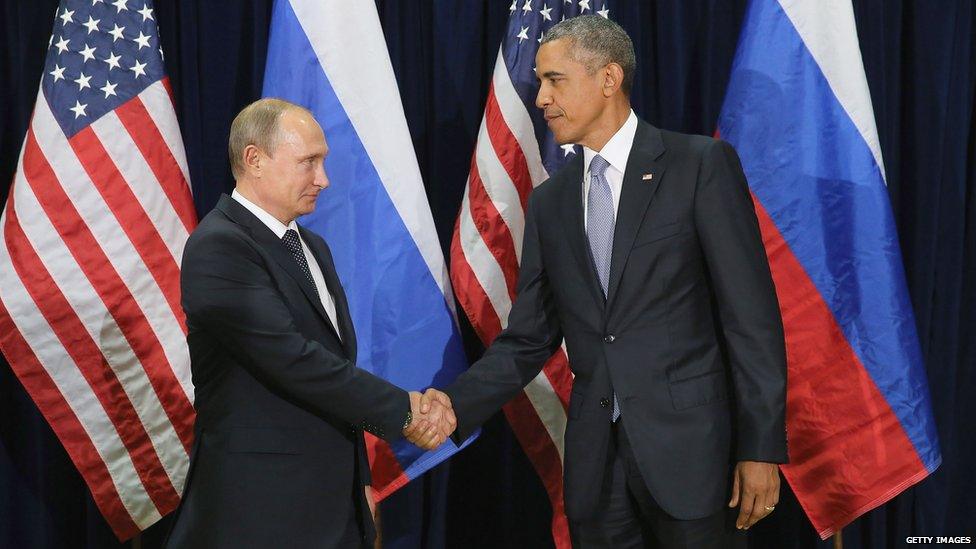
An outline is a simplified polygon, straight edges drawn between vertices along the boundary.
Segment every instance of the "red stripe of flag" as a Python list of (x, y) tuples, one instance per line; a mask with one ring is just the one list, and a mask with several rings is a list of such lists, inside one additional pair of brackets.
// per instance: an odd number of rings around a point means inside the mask
[(501, 269), (505, 278), (506, 285), (510, 299), (514, 299), (518, 274), (518, 260), (515, 250), (514, 240), (507, 225), (495, 206), (480, 177), (475, 154), (472, 158), (468, 187), (469, 201), (469, 212), (480, 235)]
[(552, 531), (556, 547), (570, 547), (568, 524), (564, 509), (563, 494), (563, 471), (561, 459), (551, 437), (530, 400), (523, 391), (506, 404), (503, 409), (513, 431), (541, 479), (550, 498), (553, 514)]
[(195, 209), (180, 168), (157, 127), (139, 97), (135, 97), (114, 110), (150, 167), (160, 185), (188, 232), (192, 232), (197, 223)]
[(185, 335), (185, 316), (180, 301), (179, 279), (180, 275), (179, 266), (130, 187), (109, 156), (106, 150), (89, 125), (70, 139), (69, 143), (92, 182), (118, 221), (119, 225), (128, 237), (162, 293)]
[[(787, 412), (790, 464), (780, 466), (813, 524), (846, 524), (866, 510), (883, 503), (927, 473), (903, 427), (855, 354), (832, 313), (759, 200), (752, 195), (783, 316), (786, 340), (788, 369)], [(821, 502), (825, 468), (844, 481), (833, 485), (832, 493), (842, 489), (844, 497)], [(861, 398), (853, 399), (848, 397), (851, 386), (861, 388)], [(887, 488), (898, 484), (902, 485), (894, 491)], [(873, 418), (867, 426), (863, 418)], [(815, 507), (808, 504), (814, 501), (820, 502)], [(825, 441), (825, 432), (832, 435)]]
[(451, 263), (450, 274), (453, 287), (458, 289), (457, 294), (458, 301), (468, 317), (472, 326), (484, 345), (488, 346), (501, 330), (501, 324), (495, 311), (485, 291), (482, 287), (466, 258), (460, 242), (460, 215), (455, 225), (451, 246)]
[[(368, 457), (370, 463), (374, 498), (377, 503), (400, 488), (408, 483), (410, 479), (403, 470), (400, 464), (388, 443), (364, 431), (364, 435)], [(376, 489), (377, 485), (383, 488)]]
[(494, 84), (492, 83), (489, 90), (485, 113), (485, 118), (490, 142), (500, 162), (507, 172), (519, 195), (523, 212), (526, 211), (528, 198), (533, 188), (524, 152), (503, 117), (494, 92)]
[(39, 147), (31, 128), (25, 146), (23, 166), (25, 178), (65, 244), (100, 297), (138, 358), (171, 423), (188, 453), (192, 443), (193, 416), (189, 402), (149, 324), (134, 298), (104, 253), (61, 186)]
[(123, 504), (105, 464), (78, 418), (15, 325), (4, 305), (0, 300), (0, 348), (5, 356), (11, 357), (10, 366), (61, 442), (92, 493), (96, 504), (120, 539), (127, 539), (137, 534), (140, 530)]
[(111, 367), (107, 363), (99, 348), (70, 305), (27, 239), (19, 224), (11, 195), (9, 200), (4, 235), (12, 264), (28, 293), (68, 354), (75, 363), (105, 411), (130, 456), (143, 486), (161, 514), (174, 509), (180, 497), (172, 485), (132, 404)]
[(567, 357), (561, 348), (555, 352), (545, 364), (543, 370), (553, 388), (556, 395), (559, 399), (563, 406), (564, 410), (568, 412), (569, 400), (573, 382), (573, 378), (569, 366)]

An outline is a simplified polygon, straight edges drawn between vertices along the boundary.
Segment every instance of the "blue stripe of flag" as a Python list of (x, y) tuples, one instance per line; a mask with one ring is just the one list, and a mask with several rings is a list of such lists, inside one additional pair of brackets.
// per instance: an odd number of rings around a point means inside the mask
[(941, 461), (912, 308), (907, 291), (898, 240), (883, 176), (866, 142), (830, 88), (822, 72), (778, 2), (752, 2), (750, 10), (761, 10), (744, 18), (758, 26), (742, 33), (766, 38), (740, 44), (732, 72), (740, 77), (731, 80), (719, 124), (720, 134), (736, 147), (753, 192), (763, 205), (832, 312), (852, 348), (892, 408), (929, 472)]

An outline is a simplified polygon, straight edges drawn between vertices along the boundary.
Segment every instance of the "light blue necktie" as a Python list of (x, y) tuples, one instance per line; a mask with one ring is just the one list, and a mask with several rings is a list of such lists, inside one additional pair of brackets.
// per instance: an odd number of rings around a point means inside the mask
[[(591, 253), (596, 267), (604, 297), (607, 298), (609, 279), (615, 218), (613, 198), (609, 183), (605, 175), (606, 170), (611, 165), (602, 157), (596, 154), (590, 162), (590, 185), (587, 197), (587, 212), (586, 227)], [(612, 421), (616, 422), (620, 415), (617, 397), (614, 392), (613, 401)]]

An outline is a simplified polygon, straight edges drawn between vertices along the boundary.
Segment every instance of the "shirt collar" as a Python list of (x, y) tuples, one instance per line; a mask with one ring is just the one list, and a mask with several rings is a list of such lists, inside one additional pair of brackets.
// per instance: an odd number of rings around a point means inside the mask
[(275, 217), (263, 209), (246, 198), (234, 188), (231, 196), (258, 218), (263, 223), (280, 239), (284, 237), (286, 230), (293, 229), (297, 231), (297, 225), (294, 219), (287, 225), (283, 224)]
[(596, 152), (584, 145), (583, 149), (585, 169), (588, 173), (590, 164), (594, 156), (598, 154), (602, 157), (614, 168), (622, 174), (625, 173), (626, 166), (636, 133), (638, 122), (635, 112), (631, 110), (627, 120), (608, 141), (600, 152)]

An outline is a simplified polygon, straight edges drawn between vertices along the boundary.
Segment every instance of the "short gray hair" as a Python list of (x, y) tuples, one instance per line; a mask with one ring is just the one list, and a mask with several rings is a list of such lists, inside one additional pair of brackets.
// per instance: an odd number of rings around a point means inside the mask
[(269, 155), (274, 154), (280, 141), (281, 135), (279, 122), (283, 113), (289, 110), (297, 110), (302, 111), (314, 117), (307, 109), (291, 102), (276, 98), (262, 98), (248, 105), (236, 116), (231, 125), (228, 146), (231, 170), (236, 180), (244, 173), (244, 168), (242, 156), (245, 148), (249, 145), (254, 145)]
[(632, 41), (625, 31), (617, 23), (598, 15), (583, 15), (565, 20), (553, 26), (543, 37), (542, 44), (561, 39), (568, 39), (571, 44), (570, 54), (574, 60), (584, 65), (590, 73), (612, 62), (620, 65), (623, 70), (622, 90), (629, 96), (633, 84), (636, 62), (636, 58)]

